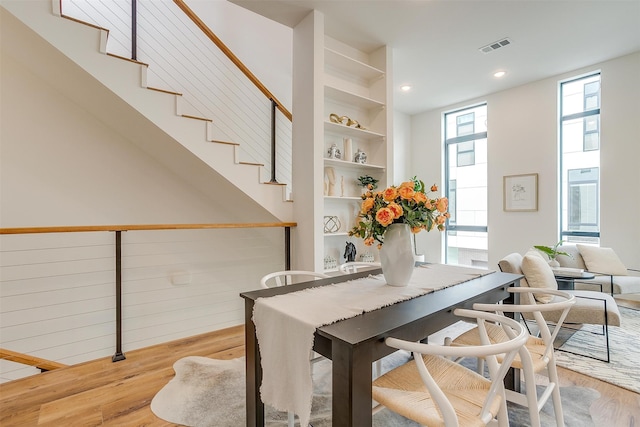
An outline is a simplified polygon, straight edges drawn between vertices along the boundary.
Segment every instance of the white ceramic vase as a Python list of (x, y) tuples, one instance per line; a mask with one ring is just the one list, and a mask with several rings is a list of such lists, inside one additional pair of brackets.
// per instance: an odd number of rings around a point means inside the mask
[(407, 286), (414, 270), (415, 262), (411, 242), (411, 231), (408, 224), (391, 224), (387, 229), (384, 235), (384, 242), (380, 251), (380, 260), (383, 273), (387, 284), (393, 286)]

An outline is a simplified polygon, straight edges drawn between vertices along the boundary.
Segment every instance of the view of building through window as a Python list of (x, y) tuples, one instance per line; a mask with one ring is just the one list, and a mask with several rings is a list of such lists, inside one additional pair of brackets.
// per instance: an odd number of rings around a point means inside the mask
[(562, 240), (572, 242), (580, 242), (599, 243), (599, 194), (600, 146), (600, 73), (568, 80), (560, 83), (560, 169), (562, 182), (560, 196), (561, 223), (560, 227)]
[(449, 199), (449, 209), (451, 216), (447, 224), (446, 241), (446, 263), (483, 267), (488, 267), (487, 201), (487, 112), (486, 103), (444, 114), (445, 176), (446, 187), (445, 193)]

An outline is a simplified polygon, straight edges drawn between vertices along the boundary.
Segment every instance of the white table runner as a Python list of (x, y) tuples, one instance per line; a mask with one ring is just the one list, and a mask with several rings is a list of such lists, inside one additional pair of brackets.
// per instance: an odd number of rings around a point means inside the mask
[(439, 264), (428, 264), (416, 268), (407, 287), (397, 287), (386, 285), (383, 275), (373, 275), (360, 279), (323, 286), (266, 298), (258, 298), (255, 303), (253, 316), (261, 357), (263, 377), (260, 389), (262, 402), (278, 410), (293, 412), (299, 416), (302, 426), (308, 425), (311, 410), (312, 392), (312, 378), (309, 360), (316, 328), (403, 301), (474, 279), (494, 271)]

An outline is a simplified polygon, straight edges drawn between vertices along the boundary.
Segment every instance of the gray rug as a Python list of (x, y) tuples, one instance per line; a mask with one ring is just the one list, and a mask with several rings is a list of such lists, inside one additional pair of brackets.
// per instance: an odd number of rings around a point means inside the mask
[[(623, 307), (619, 307), (622, 318), (620, 327), (609, 327), (609, 334), (611, 353), (611, 359), (609, 363), (560, 351), (556, 352), (558, 365), (563, 367), (601, 380), (635, 392), (640, 394), (640, 370), (637, 365), (640, 358), (640, 311)], [(590, 355), (601, 358), (606, 357), (606, 348), (601, 326), (586, 325), (581, 328), (579, 333), (573, 333), (564, 329), (558, 336), (565, 342), (558, 348), (578, 353)], [(597, 333), (586, 333), (588, 331)]]
[[(220, 360), (191, 356), (179, 360), (173, 365), (177, 375), (155, 395), (151, 403), (151, 411), (161, 419), (177, 424), (198, 427), (236, 427), (245, 425), (245, 406), (244, 359)], [(320, 361), (314, 365), (314, 390), (311, 423), (314, 427), (331, 427), (331, 361)], [(594, 426), (588, 410), (591, 403), (600, 396), (594, 389), (578, 387), (561, 388), (566, 425), (570, 427)], [(373, 417), (373, 427), (414, 427), (419, 425), (384, 408)], [(511, 426), (519, 427), (529, 426), (527, 409), (510, 404), (509, 413)], [(287, 424), (287, 414), (267, 408), (266, 412), (267, 426), (282, 426)], [(383, 372), (398, 364), (408, 360), (409, 355), (402, 351), (383, 359)], [(543, 409), (541, 416), (543, 426), (556, 426), (551, 401)], [(468, 361), (474, 365), (475, 361)]]

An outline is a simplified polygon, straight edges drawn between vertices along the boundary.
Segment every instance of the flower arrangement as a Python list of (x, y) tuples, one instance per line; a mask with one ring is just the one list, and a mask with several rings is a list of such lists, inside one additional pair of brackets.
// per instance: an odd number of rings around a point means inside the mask
[[(451, 216), (448, 212), (448, 201), (447, 197), (429, 198), (423, 182), (414, 177), (398, 186), (391, 186), (382, 191), (374, 192), (370, 190), (362, 195), (362, 202), (357, 225), (349, 231), (349, 235), (363, 238), (365, 245), (370, 246), (377, 242), (380, 249), (384, 241), (384, 235), (389, 225), (397, 223), (408, 224), (414, 234), (424, 230), (429, 231), (436, 228), (442, 232), (445, 228), (445, 220)], [(431, 193), (439, 190), (435, 184), (430, 189)]]
[(358, 177), (358, 181), (362, 187), (364, 187), (370, 190), (376, 189), (378, 185), (379, 180), (368, 175), (366, 175)]

